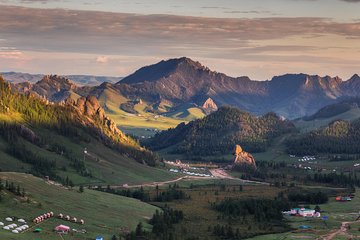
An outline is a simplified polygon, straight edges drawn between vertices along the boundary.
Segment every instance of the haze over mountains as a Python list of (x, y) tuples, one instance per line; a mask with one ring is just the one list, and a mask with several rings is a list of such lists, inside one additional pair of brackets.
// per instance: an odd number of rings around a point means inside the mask
[[(120, 81), (122, 77), (98, 76), (86, 75), (67, 75), (69, 76), (65, 76), (70, 79), (75, 83), (79, 85), (98, 85), (104, 82), (108, 82), (113, 83)], [(0, 74), (4, 77), (3, 78), (12, 83), (18, 83), (25, 82), (27, 81), (31, 83), (35, 83), (41, 80), (46, 75), (42, 74), (33, 74), (18, 72), (3, 72)]]
[[(110, 90), (114, 93), (130, 102), (139, 99), (147, 103), (149, 110), (160, 114), (174, 111), (190, 104), (194, 104), (208, 113), (223, 105), (233, 106), (257, 115), (262, 115), (268, 112), (272, 111), (284, 117), (291, 119), (313, 114), (322, 107), (350, 97), (356, 97), (360, 95), (360, 78), (356, 73), (349, 81), (344, 81), (338, 77), (298, 74), (288, 74), (274, 77), (270, 80), (264, 81), (254, 81), (245, 76), (235, 78), (213, 71), (197, 62), (185, 57), (172, 59), (141, 68), (132, 74), (115, 83), (103, 83), (97, 86), (78, 86), (65, 78), (54, 76), (46, 77), (34, 84), (15, 84), (16, 88), (22, 92), (32, 91), (53, 101), (61, 101), (70, 96), (81, 96), (94, 95), (99, 98), (105, 92)], [(30, 75), (17, 76), (22, 79), (30, 78), (29, 82), (35, 78)], [(105, 106), (107, 100), (100, 102)], [(121, 102), (114, 102), (120, 106)], [(8, 79), (5, 73), (4, 78)]]

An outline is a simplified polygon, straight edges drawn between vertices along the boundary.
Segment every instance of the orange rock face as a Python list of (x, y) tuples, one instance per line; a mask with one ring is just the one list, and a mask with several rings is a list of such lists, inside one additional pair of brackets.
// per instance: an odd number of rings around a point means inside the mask
[(250, 165), (256, 167), (256, 163), (254, 158), (250, 153), (243, 151), (243, 150), (240, 145), (236, 145), (235, 150), (234, 164), (237, 165), (245, 164)]

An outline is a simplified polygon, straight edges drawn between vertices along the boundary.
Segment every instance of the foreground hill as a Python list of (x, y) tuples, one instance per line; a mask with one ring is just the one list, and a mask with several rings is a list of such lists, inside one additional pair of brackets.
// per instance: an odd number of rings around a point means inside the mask
[(164, 131), (158, 134), (147, 143), (150, 148), (154, 150), (160, 150), (166, 148), (172, 147), (172, 153), (207, 156), (211, 155), (230, 154), (234, 151), (235, 144), (240, 144), (247, 152), (260, 152), (266, 150), (273, 139), (283, 134), (296, 130), (290, 121), (283, 120), (273, 113), (269, 113), (259, 118), (235, 108), (223, 106), (217, 111), (204, 118), (193, 121), (187, 124), (181, 124), (175, 128)]
[(63, 104), (52, 104), (31, 94), (25, 95), (12, 92), (11, 86), (0, 79), (0, 158), (2, 170), (9, 171), (21, 171), (30, 172), (39, 176), (48, 176), (61, 182), (69, 178), (76, 183), (89, 183), (93, 182), (108, 183), (135, 183), (169, 178), (170, 176), (167, 172), (151, 167), (156, 165), (157, 157), (151, 152), (139, 146), (137, 142), (122, 133), (111, 119), (105, 115), (96, 98), (92, 97), (81, 97), (76, 101), (70, 98)]
[(113, 235), (117, 235), (123, 230), (134, 230), (139, 221), (146, 222), (154, 213), (158, 208), (135, 199), (120, 196), (84, 188), (84, 192), (79, 192), (77, 187), (72, 190), (59, 186), (54, 185), (32, 175), (19, 173), (7, 173), (1, 172), (0, 177), (3, 184), (13, 182), (15, 186), (19, 185), (25, 192), (25, 197), (17, 196), (6, 190), (1, 190), (0, 193), (2, 199), (0, 207), (0, 218), (2, 223), (6, 217), (13, 216), (25, 219), (32, 228), (33, 224), (31, 222), (33, 218), (50, 211), (54, 212), (56, 215), (60, 213), (78, 218), (79, 220), (84, 218), (85, 224), (81, 225), (58, 219), (52, 218), (36, 226), (44, 230), (40, 233), (33, 233), (34, 229), (17, 235), (1, 228), (0, 233), (3, 239), (31, 239), (52, 240), (59, 239), (59, 235), (53, 231), (54, 227), (60, 224), (64, 224), (76, 229), (86, 229), (87, 233), (83, 234), (73, 232), (71, 236), (64, 236), (65, 239), (94, 239), (98, 235), (102, 235), (106, 239), (110, 239)]

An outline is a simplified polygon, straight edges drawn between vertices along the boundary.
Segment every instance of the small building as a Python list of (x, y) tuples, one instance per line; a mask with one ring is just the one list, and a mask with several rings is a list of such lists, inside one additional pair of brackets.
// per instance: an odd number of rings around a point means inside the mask
[(58, 232), (62, 232), (66, 233), (70, 231), (70, 227), (63, 225), (58, 225), (60, 226), (56, 226), (54, 230)]
[(97, 235), (96, 240), (103, 240), (103, 237), (102, 236), (98, 236)]
[(315, 210), (311, 209), (303, 208), (293, 208), (292, 210), (291, 208), (290, 215), (294, 216), (311, 217), (318, 217), (319, 214), (316, 214)]
[(337, 196), (335, 200), (337, 201), (344, 202), (351, 201), (352, 200), (350, 196)]

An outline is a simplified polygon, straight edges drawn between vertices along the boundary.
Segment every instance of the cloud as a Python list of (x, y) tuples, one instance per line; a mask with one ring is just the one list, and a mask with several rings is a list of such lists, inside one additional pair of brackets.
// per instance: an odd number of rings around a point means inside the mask
[[(154, 59), (188, 56), (199, 59), (234, 63), (229, 73), (235, 75), (244, 69), (238, 63), (251, 65), (250, 70), (255, 69), (256, 62), (264, 65), (283, 64), (283, 73), (288, 67), (286, 62), (295, 62), (293, 69), (300, 61), (309, 68), (299, 68), (300, 72), (326, 64), (333, 64), (345, 62), (350, 66), (358, 65), (359, 61), (353, 56), (360, 48), (359, 40), (360, 36), (360, 21), (350, 22), (338, 22), (325, 18), (294, 17), (242, 18), (212, 18), (166, 15), (146, 15), (58, 9), (41, 9), (7, 6), (0, 6), (0, 36), (5, 39), (8, 46), (14, 46), (27, 56), (38, 56), (38, 60), (33, 59), (28, 67), (39, 72), (44, 68), (48, 71), (66, 69), (68, 75), (74, 72), (80, 73), (78, 68), (69, 68), (79, 62), (83, 64), (82, 72), (88, 69), (88, 75), (93, 72), (110, 75), (111, 69), (121, 66), (127, 69), (134, 70), (139, 67), (153, 63)], [(0, 58), (14, 58), (22, 55), (11, 50), (7, 50)], [(121, 62), (116, 60), (120, 56), (131, 56), (132, 62), (125, 65), (121, 64), (127, 58), (121, 58)], [(226, 72), (229, 68), (218, 66), (213, 69)], [(334, 51), (334, 47), (348, 47), (352, 47)], [(4, 66), (7, 62), (3, 60), (0, 65)], [(58, 59), (61, 52), (65, 55)], [(332, 39), (328, 36), (337, 36)], [(49, 62), (45, 59), (54, 59)], [(249, 72), (245, 71), (242, 75)], [(77, 58), (73, 56), (82, 56)]]
[(28, 59), (23, 52), (16, 50), (9, 50), (7, 51), (0, 51), (0, 59), (13, 59), (22, 60), (26, 60)]
[(106, 56), (99, 56), (96, 58), (96, 62), (102, 64), (104, 64), (108, 62), (109, 60), (110, 59)]
[(290, 18), (273, 17), (267, 18), (256, 18), (252, 19), (246, 18), (210, 18), (164, 15), (146, 15), (100, 12), (96, 12), (55, 9), (40, 9), (0, 6), (0, 35), (9, 39), (14, 45), (22, 47), (27, 50), (48, 51), (55, 50), (85, 52), (104, 54), (128, 53), (139, 54), (161, 51), (166, 51), (167, 47), (180, 44), (198, 47), (203, 46), (221, 46), (246, 45), (249, 41), (258, 40), (280, 39), (293, 36), (323, 36), (329, 34), (333, 34), (351, 38), (360, 38), (360, 22), (342, 23), (322, 18), (310, 18), (306, 17)]

